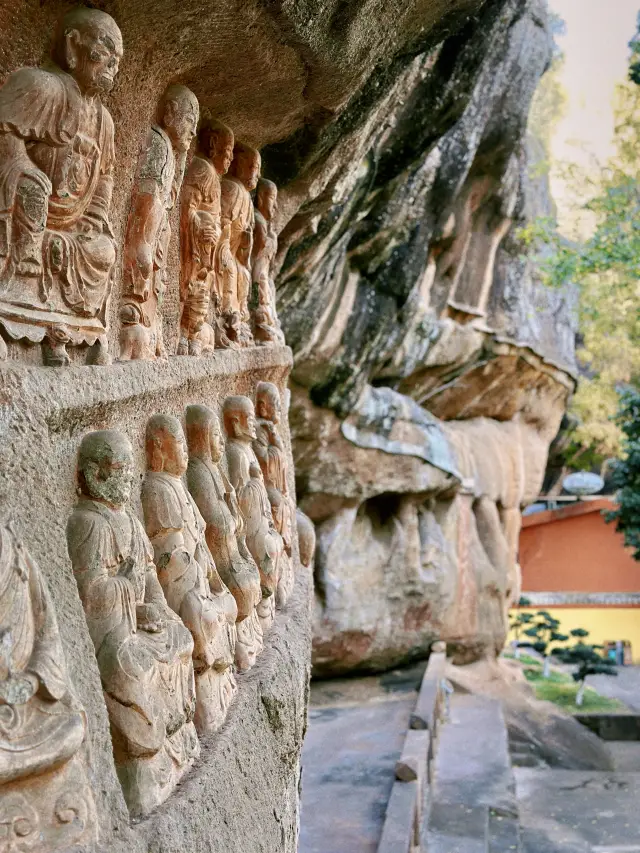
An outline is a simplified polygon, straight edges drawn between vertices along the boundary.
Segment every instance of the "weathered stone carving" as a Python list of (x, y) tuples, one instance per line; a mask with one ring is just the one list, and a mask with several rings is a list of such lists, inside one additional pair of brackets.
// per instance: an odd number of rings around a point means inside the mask
[(249, 398), (242, 396), (232, 396), (225, 399), (223, 410), (224, 427), (227, 437), (226, 454), (230, 480), (237, 494), (240, 511), (244, 520), (247, 546), (259, 570), (262, 590), (262, 600), (258, 607), (258, 612), (264, 632), (271, 626), (275, 612), (275, 594), (278, 586), (280, 558), (283, 550), (282, 540), (273, 523), (270, 504), (259, 463), (252, 445), (256, 438), (256, 422), (253, 404)]
[(143, 483), (141, 496), (147, 532), (153, 545), (158, 575), (169, 605), (189, 629), (194, 641), (193, 657), (196, 683), (196, 727), (200, 733), (214, 731), (221, 726), (237, 689), (232, 667), (235, 655), (237, 606), (234, 598), (220, 578), (205, 538), (206, 524), (181, 478), (187, 470), (188, 460), (186, 443), (181, 425), (176, 418), (165, 415), (155, 415), (148, 421), (146, 435), (147, 472)]
[(95, 9), (77, 8), (64, 15), (54, 39), (54, 63), (44, 68), (22, 68), (12, 73), (0, 89), (0, 323), (10, 338), (36, 343), (44, 340), (43, 357), (46, 364), (61, 365), (70, 363), (65, 346), (98, 343), (94, 363), (107, 363), (106, 304), (116, 252), (109, 217), (115, 156), (113, 121), (98, 97), (112, 88), (122, 54), (122, 37), (112, 17)]
[(225, 333), (231, 345), (246, 346), (253, 344), (248, 303), (252, 279), (251, 268), (254, 222), (254, 208), (250, 194), (257, 186), (260, 174), (261, 159), (258, 151), (237, 141), (228, 177), (222, 181), (222, 225), (229, 235), (229, 247), (233, 262), (221, 269), (222, 313)]
[(0, 851), (67, 851), (77, 843), (87, 843), (95, 838), (95, 810), (91, 791), (79, 754), (86, 732), (86, 715), (73, 694), (68, 678), (56, 618), (48, 591), (35, 562), (10, 528), (0, 526)]
[(261, 178), (258, 183), (255, 204), (255, 221), (252, 260), (252, 271), (253, 291), (251, 301), (254, 339), (257, 343), (265, 345), (272, 344), (284, 345), (285, 341), (277, 315), (276, 306), (276, 294), (272, 269), (278, 246), (278, 238), (272, 221), (277, 207), (277, 187), (273, 182)]
[(78, 478), (80, 497), (67, 525), (67, 545), (96, 654), (111, 725), (115, 764), (131, 814), (143, 815), (165, 800), (200, 752), (193, 721), (195, 709), (195, 688), (191, 659), (193, 644), (188, 631), (168, 606), (156, 575), (151, 546), (141, 524), (127, 504), (135, 472), (131, 444), (124, 435), (113, 430), (87, 434), (81, 443), (78, 460)]
[(234, 596), (238, 609), (236, 656), (236, 663), (241, 672), (250, 669), (262, 648), (262, 631), (256, 609), (262, 598), (259, 572), (247, 548), (244, 536), (244, 523), (238, 504), (235, 490), (218, 464), (224, 453), (224, 442), (217, 416), (206, 406), (192, 405), (187, 408), (186, 417), (189, 458), (187, 481), (189, 489), (206, 523), (206, 539), (220, 576)]
[(212, 294), (214, 313), (218, 314), (221, 308), (221, 283), (235, 264), (229, 248), (230, 227), (221, 224), (221, 177), (228, 171), (233, 155), (234, 137), (231, 130), (219, 122), (207, 121), (199, 132), (198, 150), (188, 169), (182, 192), (180, 217), (181, 257), (180, 292), (182, 307), (178, 355), (198, 355), (214, 350), (215, 338), (210, 321), (210, 307)]
[(284, 547), (280, 556), (277, 594), (279, 604), (283, 605), (290, 595), (294, 581), (293, 567), (291, 558), (294, 514), (295, 510), (289, 495), (288, 482), (288, 464), (284, 445), (278, 430), (281, 414), (280, 396), (276, 386), (269, 382), (259, 382), (256, 391), (256, 437), (252, 444), (262, 472), (271, 509), (274, 526), (280, 535)]
[(164, 94), (159, 105), (158, 122), (152, 126), (140, 159), (125, 241), (123, 279), (123, 305), (121, 309), (120, 359), (149, 359), (166, 356), (162, 333), (162, 320), (161, 309), (165, 285), (168, 247), (171, 234), (169, 215), (180, 191), (187, 153), (197, 128), (199, 108), (195, 95), (183, 85), (170, 85)]
[(299, 545), (300, 562), (304, 567), (309, 568), (314, 560), (316, 540), (315, 526), (309, 517), (298, 508), (296, 510), (296, 517)]

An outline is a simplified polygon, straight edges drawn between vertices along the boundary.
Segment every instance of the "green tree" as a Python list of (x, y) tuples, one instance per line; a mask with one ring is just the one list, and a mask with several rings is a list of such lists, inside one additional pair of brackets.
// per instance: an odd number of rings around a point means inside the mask
[(535, 651), (544, 656), (543, 677), (548, 679), (550, 670), (549, 651), (549, 647), (552, 642), (565, 642), (569, 637), (559, 632), (560, 622), (547, 611), (540, 610), (535, 615), (535, 620), (531, 626), (524, 631), (525, 635), (530, 637), (534, 640), (529, 644)]
[(579, 685), (576, 697), (576, 705), (580, 707), (583, 703), (586, 679), (589, 675), (602, 674), (617, 676), (617, 670), (615, 664), (601, 656), (599, 652), (603, 647), (599, 645), (594, 645), (583, 642), (590, 634), (584, 629), (574, 629), (570, 633), (576, 640), (573, 646), (566, 648), (555, 648), (551, 653), (562, 662), (575, 667), (572, 677)]
[(618, 507), (605, 515), (606, 521), (615, 522), (617, 531), (623, 534), (626, 545), (633, 548), (633, 558), (640, 561), (640, 391), (632, 390), (622, 395), (617, 421), (624, 436), (622, 443), (622, 458), (616, 462), (613, 468), (612, 481), (617, 490)]
[(580, 293), (580, 327), (582, 343), (578, 353), (585, 372), (572, 403), (572, 410), (578, 422), (572, 433), (572, 456), (577, 457), (587, 449), (603, 458), (619, 454), (622, 431), (613, 419), (618, 406), (619, 393), (627, 387), (638, 387), (640, 375), (640, 194), (640, 88), (631, 82), (617, 86), (614, 109), (616, 119), (615, 138), (616, 154), (606, 166), (601, 168), (596, 178), (574, 170), (573, 180), (590, 188), (592, 195), (584, 206), (592, 214), (594, 225), (592, 233), (581, 241), (569, 241), (558, 232), (556, 223), (553, 219), (538, 220), (522, 232), (526, 241), (540, 248), (539, 263), (544, 281), (551, 286), (565, 285), (570, 282), (578, 286)]
[[(518, 612), (510, 619), (509, 626), (514, 634), (514, 639), (512, 643), (514, 652), (514, 658), (520, 659), (520, 648), (522, 644), (520, 640), (522, 634), (525, 629), (530, 626), (534, 618), (533, 614), (525, 612)], [(528, 600), (521, 597), (518, 607), (528, 606)]]

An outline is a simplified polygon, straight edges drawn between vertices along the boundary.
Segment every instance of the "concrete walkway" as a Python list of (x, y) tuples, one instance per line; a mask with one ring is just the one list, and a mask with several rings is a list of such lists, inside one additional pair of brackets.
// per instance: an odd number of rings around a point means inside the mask
[(615, 773), (515, 768), (524, 853), (619, 853), (640, 853), (640, 819), (637, 805), (640, 801), (640, 773)]
[(622, 701), (633, 711), (640, 713), (640, 666), (618, 667), (618, 675), (613, 677), (604, 675), (590, 676), (586, 683), (602, 695)]
[(394, 779), (394, 765), (400, 755), (425, 664), (375, 677), (314, 682), (311, 687), (309, 726), (302, 757), (302, 802), (299, 853), (375, 853), (381, 834), (387, 805)]

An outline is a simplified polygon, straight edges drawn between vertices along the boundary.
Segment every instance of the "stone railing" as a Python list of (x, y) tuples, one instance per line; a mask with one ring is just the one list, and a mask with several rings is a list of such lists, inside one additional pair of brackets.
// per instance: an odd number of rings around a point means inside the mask
[[(415, 708), (410, 718), (410, 727), (407, 732), (401, 756), (395, 767), (395, 780), (389, 800), (378, 853), (419, 853), (426, 848), (421, 840), (422, 829), (426, 824), (430, 802), (431, 769), (437, 742), (438, 727), (445, 714), (447, 699), (447, 684), (444, 678), (444, 670), (446, 659), (444, 651), (432, 651), (422, 682)], [(441, 644), (433, 644), (439, 649)]]

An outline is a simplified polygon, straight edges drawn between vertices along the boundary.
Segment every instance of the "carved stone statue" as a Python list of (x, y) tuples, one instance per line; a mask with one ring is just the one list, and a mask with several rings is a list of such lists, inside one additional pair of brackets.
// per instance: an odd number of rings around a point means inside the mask
[(68, 548), (95, 650), (111, 725), (115, 763), (131, 814), (143, 815), (165, 800), (199, 754), (199, 742), (194, 728), (195, 690), (191, 657), (194, 644), (187, 629), (169, 608), (157, 579), (151, 546), (141, 524), (128, 505), (135, 470), (131, 444), (121, 432), (105, 431), (86, 434), (79, 448), (78, 479), (80, 497), (67, 525)]
[(264, 345), (275, 344), (284, 345), (285, 341), (276, 312), (276, 294), (272, 271), (273, 262), (277, 252), (278, 240), (272, 220), (277, 208), (277, 186), (267, 179), (260, 179), (257, 186), (255, 208), (255, 221), (252, 260), (252, 272), (253, 290), (251, 304), (253, 311), (253, 333), (256, 343)]
[(0, 849), (10, 851), (30, 850), (39, 853), (67, 850), (77, 843), (90, 841), (95, 833), (95, 810), (90, 787), (81, 762), (80, 752), (86, 733), (86, 715), (73, 694), (67, 674), (56, 618), (48, 591), (35, 562), (10, 528), (0, 526)]
[(233, 396), (226, 398), (223, 408), (224, 427), (227, 437), (226, 453), (230, 480), (237, 494), (240, 511), (244, 520), (247, 546), (259, 570), (262, 589), (262, 600), (258, 607), (258, 612), (264, 632), (270, 627), (275, 613), (275, 594), (278, 584), (280, 558), (283, 550), (282, 540), (273, 523), (270, 505), (261, 470), (252, 445), (256, 438), (256, 424), (253, 404), (249, 398), (242, 396)]
[(298, 508), (296, 510), (296, 516), (299, 546), (300, 562), (305, 568), (309, 568), (312, 564), (315, 555), (316, 539), (315, 526), (309, 517)]
[(225, 269), (234, 265), (229, 249), (229, 226), (224, 229), (221, 222), (221, 176), (227, 173), (233, 156), (234, 137), (232, 131), (220, 122), (208, 121), (201, 128), (198, 141), (198, 150), (189, 166), (182, 191), (180, 215), (181, 258), (180, 293), (182, 308), (178, 355), (199, 355), (214, 348), (216, 339), (209, 321), (211, 298), (213, 294), (214, 311), (220, 311), (221, 296), (219, 284), (226, 274)]
[(214, 731), (221, 726), (237, 689), (232, 667), (235, 654), (237, 606), (234, 598), (220, 578), (205, 539), (206, 525), (196, 505), (181, 479), (187, 469), (188, 460), (186, 443), (181, 425), (176, 418), (165, 415), (155, 415), (148, 421), (146, 433), (147, 472), (143, 483), (141, 496), (147, 532), (153, 545), (158, 576), (169, 605), (189, 629), (194, 641), (193, 657), (196, 683), (196, 728), (202, 733)]
[(250, 193), (256, 188), (260, 173), (261, 159), (258, 151), (237, 141), (234, 148), (234, 155), (229, 171), (229, 176), (222, 181), (222, 226), (229, 229), (229, 248), (234, 262), (221, 272), (222, 311), (225, 331), (230, 341), (239, 346), (250, 346), (253, 342), (248, 304), (252, 278), (250, 270), (254, 227), (254, 209)]
[(294, 581), (293, 568), (291, 559), (293, 530), (295, 507), (289, 496), (288, 481), (288, 464), (284, 445), (277, 429), (281, 415), (280, 395), (276, 386), (269, 382), (259, 382), (256, 391), (256, 437), (252, 445), (261, 468), (271, 509), (274, 525), (281, 537), (284, 549), (281, 555), (278, 588), (278, 604), (283, 605), (290, 595)]
[(220, 576), (234, 596), (238, 607), (236, 663), (241, 672), (250, 669), (262, 648), (262, 631), (256, 609), (262, 598), (259, 572), (247, 548), (244, 536), (244, 523), (238, 504), (235, 490), (218, 464), (224, 455), (224, 442), (217, 416), (206, 406), (192, 405), (187, 408), (186, 417), (189, 458), (187, 481), (189, 489), (206, 523), (206, 539)]
[(120, 359), (149, 359), (166, 356), (162, 334), (162, 320), (161, 309), (165, 285), (168, 247), (171, 234), (169, 215), (179, 194), (184, 172), (186, 156), (197, 128), (199, 108), (195, 95), (184, 85), (170, 85), (164, 94), (159, 106), (157, 123), (152, 126), (140, 158), (125, 240), (123, 275), (123, 304), (121, 310)]
[(97, 344), (94, 363), (107, 364), (106, 305), (116, 252), (109, 219), (115, 157), (113, 121), (98, 97), (112, 88), (122, 54), (122, 37), (112, 17), (95, 9), (75, 8), (64, 16), (55, 35), (53, 63), (44, 68), (22, 68), (12, 73), (0, 89), (0, 324), (11, 338), (44, 343), (43, 357), (46, 364), (61, 365), (69, 363), (66, 345)]

